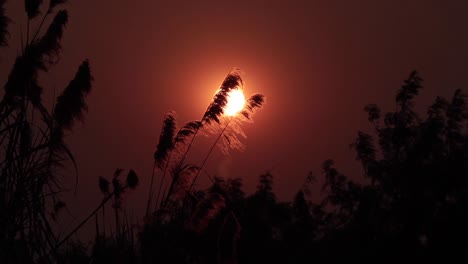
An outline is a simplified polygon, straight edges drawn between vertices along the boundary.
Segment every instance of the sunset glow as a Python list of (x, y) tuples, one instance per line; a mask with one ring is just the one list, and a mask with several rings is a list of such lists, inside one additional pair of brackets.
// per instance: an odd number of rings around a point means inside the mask
[(242, 90), (238, 89), (233, 89), (228, 95), (228, 101), (224, 110), (224, 113), (229, 116), (233, 116), (240, 112), (243, 108), (245, 104), (245, 98)]

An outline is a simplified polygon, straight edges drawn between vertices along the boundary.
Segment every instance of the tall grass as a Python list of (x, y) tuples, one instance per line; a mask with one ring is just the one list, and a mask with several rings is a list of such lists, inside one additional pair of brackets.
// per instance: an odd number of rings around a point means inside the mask
[[(264, 103), (264, 96), (256, 93), (247, 100), (244, 108), (236, 116), (228, 116), (223, 113), (229, 99), (229, 93), (234, 90), (243, 90), (244, 83), (238, 69), (230, 70), (200, 120), (185, 123), (176, 133), (175, 118), (174, 112), (167, 113), (164, 119), (159, 142), (155, 152), (154, 163), (150, 186), (146, 216), (150, 220), (150, 210), (154, 194), (153, 185), (155, 174), (159, 170), (161, 174), (153, 215), (159, 221), (167, 222), (174, 218), (177, 213), (185, 207), (197, 203), (196, 195), (192, 190), (208, 159), (217, 145), (221, 147), (223, 153), (227, 154), (231, 148), (241, 150), (245, 147), (238, 136), (246, 137), (241, 127), (243, 122), (252, 122), (252, 116), (256, 110), (262, 107)], [(196, 136), (203, 130), (208, 135), (212, 135), (216, 138), (214, 144), (210, 147), (201, 164), (186, 164), (185, 160), (190, 151)], [(166, 175), (169, 171), (171, 176), (170, 181), (166, 183)], [(165, 189), (161, 196), (163, 185)]]
[[(25, 10), (27, 17), (27, 35), (20, 38), (27, 40), (22, 46), (5, 84), (5, 92), (0, 104), (0, 237), (1, 259), (7, 262), (28, 262), (39, 261), (47, 263), (53, 261), (48, 251), (56, 246), (57, 240), (50, 222), (51, 218), (65, 205), (60, 199), (60, 194), (64, 189), (61, 183), (61, 169), (66, 161), (74, 162), (73, 156), (64, 141), (65, 132), (72, 131), (74, 122), (81, 120), (86, 109), (85, 98), (92, 88), (92, 79), (88, 60), (84, 61), (79, 68), (75, 77), (59, 96), (53, 109), (48, 109), (43, 104), (41, 99), (44, 88), (39, 82), (39, 76), (58, 62), (61, 50), (61, 41), (68, 18), (67, 10), (54, 11), (66, 1), (51, 1), (41, 23), (33, 33), (30, 29), (30, 22), (39, 17), (41, 13), (42, 1), (25, 0)], [(7, 45), (7, 26), (9, 19), (5, 17), (3, 4), (6, 2), (2, 0), (0, 4), (0, 45)], [(40, 33), (47, 15), (55, 16), (42, 36)]]

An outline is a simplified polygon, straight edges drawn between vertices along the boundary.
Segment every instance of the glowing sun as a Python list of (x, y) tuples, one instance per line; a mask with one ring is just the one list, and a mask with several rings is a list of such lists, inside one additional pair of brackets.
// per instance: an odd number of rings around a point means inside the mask
[(243, 108), (245, 104), (245, 98), (242, 90), (238, 89), (234, 89), (228, 93), (227, 102), (227, 103), (224, 109), (224, 113), (229, 116), (233, 116), (240, 112)]

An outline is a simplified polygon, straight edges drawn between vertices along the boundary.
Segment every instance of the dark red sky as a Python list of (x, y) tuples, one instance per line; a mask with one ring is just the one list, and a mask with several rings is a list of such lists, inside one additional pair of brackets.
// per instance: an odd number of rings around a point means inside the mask
[[(359, 129), (369, 130), (363, 107), (368, 103), (378, 103), (385, 110), (392, 110), (394, 95), (402, 82), (412, 70), (418, 70), (426, 82), (418, 106), (422, 109), (437, 95), (449, 95), (457, 88), (467, 89), (468, 85), (468, 2), (461, 0), (377, 1), (373, 0), (353, 1), (165, 1), (144, 0), (136, 1), (115, 0), (111, 1), (81, 0), (69, 3), (70, 20), (63, 42), (63, 56), (58, 66), (43, 78), (43, 83), (58, 94), (72, 76), (82, 59), (89, 58), (95, 78), (94, 89), (88, 98), (89, 112), (83, 125), (79, 125), (68, 141), (77, 159), (80, 175), (77, 197), (67, 201), (73, 205), (79, 204), (76, 215), (80, 217), (100, 200), (97, 182), (99, 176), (110, 176), (116, 168), (134, 168), (140, 176), (141, 186), (128, 197), (126, 203), (140, 216), (145, 206), (153, 152), (158, 139), (162, 118), (167, 110), (176, 110), (179, 124), (201, 117), (215, 91), (231, 67), (239, 67), (245, 72), (246, 94), (263, 93), (267, 98), (267, 105), (255, 115), (255, 123), (245, 125), (247, 151), (224, 157), (217, 151), (210, 160), (207, 169), (211, 174), (243, 178), (248, 192), (254, 191), (259, 174), (271, 169), (275, 179), (277, 194), (281, 200), (291, 200), (310, 170), (320, 176), (320, 165), (326, 158), (333, 158), (341, 172), (359, 178), (359, 165), (354, 160), (355, 154), (349, 147)], [(25, 28), (23, 1), (9, 0), (7, 11), (12, 20), (10, 49), (1, 53), (1, 69), (4, 74), (9, 70), (18, 49), (20, 27)]]

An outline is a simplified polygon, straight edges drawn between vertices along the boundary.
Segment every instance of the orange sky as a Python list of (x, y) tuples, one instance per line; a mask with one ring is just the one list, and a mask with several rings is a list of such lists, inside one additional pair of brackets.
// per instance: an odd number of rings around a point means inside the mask
[[(70, 21), (64, 37), (62, 61), (43, 80), (50, 98), (54, 88), (57, 94), (72, 77), (81, 60), (89, 57), (95, 78), (94, 89), (88, 98), (89, 112), (83, 125), (79, 125), (68, 141), (77, 159), (80, 175), (77, 197), (68, 199), (78, 218), (100, 200), (97, 182), (99, 176), (110, 176), (116, 168), (134, 168), (140, 176), (141, 186), (129, 196), (126, 202), (136, 215), (142, 215), (151, 171), (152, 155), (158, 139), (163, 116), (168, 109), (176, 111), (179, 124), (200, 118), (227, 72), (234, 66), (244, 70), (246, 96), (260, 91), (267, 97), (267, 104), (254, 117), (255, 123), (245, 125), (247, 150), (222, 157), (218, 150), (209, 161), (206, 169), (213, 175), (243, 177), (248, 193), (254, 190), (259, 175), (269, 169), (275, 177), (276, 190), (280, 200), (291, 200), (310, 170), (320, 177), (320, 165), (326, 158), (333, 158), (340, 170), (354, 178), (359, 178), (359, 165), (354, 160), (355, 154), (349, 147), (359, 129), (370, 131), (363, 108), (367, 103), (377, 103), (387, 110), (393, 110), (393, 97), (402, 82), (412, 70), (419, 70), (426, 83), (417, 107), (424, 107), (437, 95), (450, 95), (457, 87), (467, 91), (468, 48), (468, 5), (466, 1), (375, 1), (371, 0), (351, 1), (180, 1), (70, 0)], [(0, 54), (1, 72), (8, 72), (18, 49), (20, 28), (26, 26), (21, 1), (9, 0), (6, 13), (12, 18), (10, 48)], [(200, 140), (194, 153), (205, 153), (204, 140)]]

